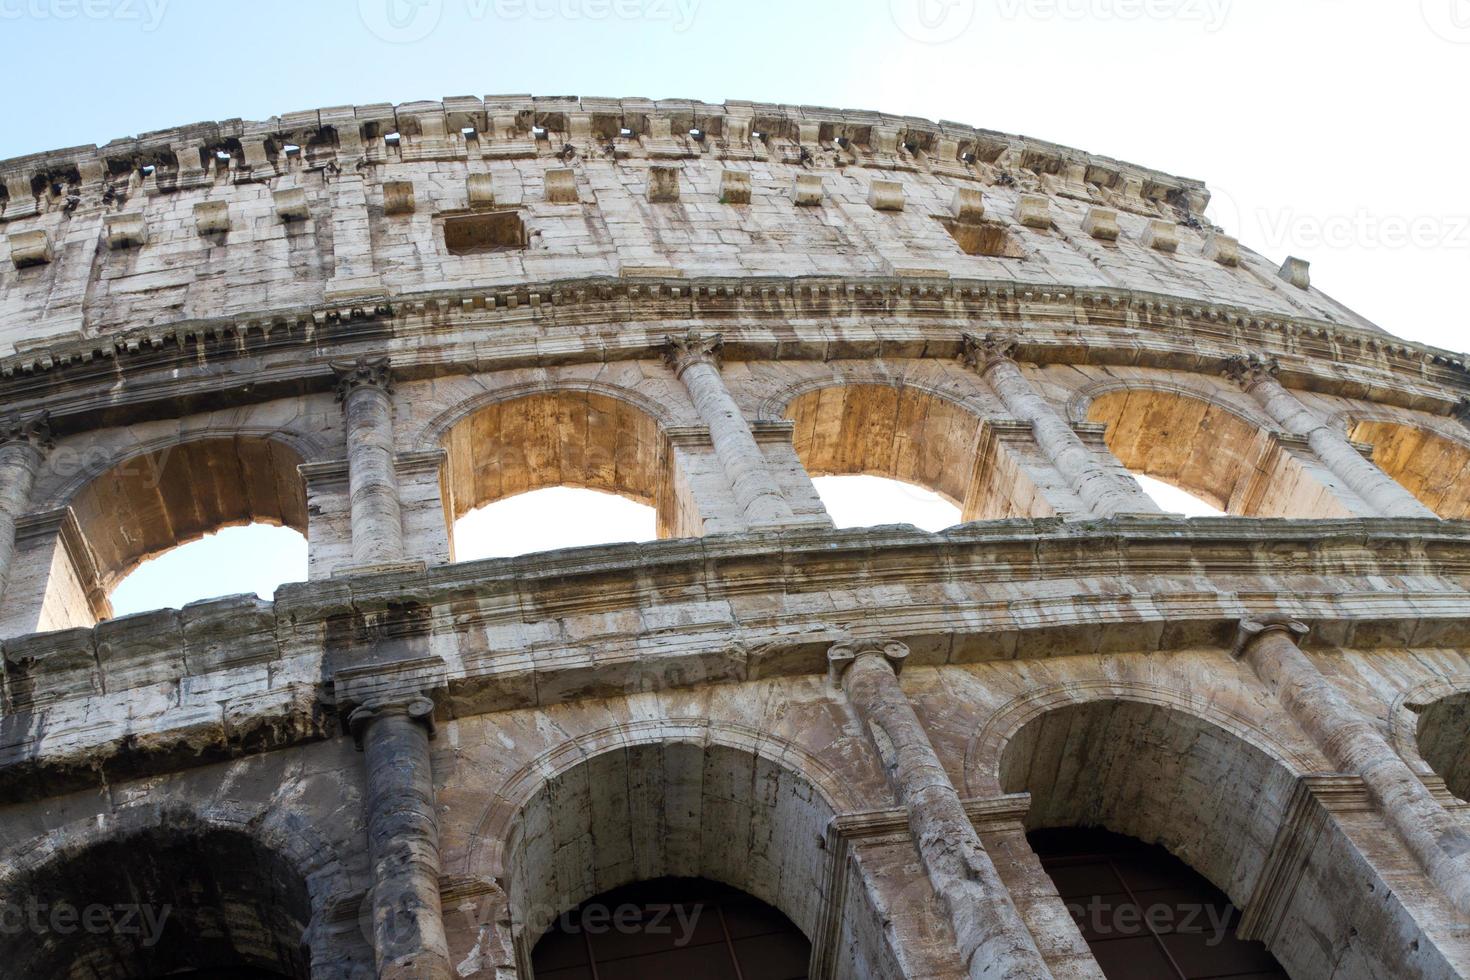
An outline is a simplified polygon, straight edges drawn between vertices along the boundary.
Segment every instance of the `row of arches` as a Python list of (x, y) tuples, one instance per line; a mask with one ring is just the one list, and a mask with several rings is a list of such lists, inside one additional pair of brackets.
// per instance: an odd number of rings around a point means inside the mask
[[(493, 793), (455, 880), (495, 879), (487, 904), (459, 902), (449, 917), (451, 950), (462, 974), (559, 980), (659, 976), (893, 977), (943, 969), (953, 941), (905, 841), (843, 839), (841, 814), (872, 814), (877, 801), (860, 798), (857, 783), (809, 751), (773, 735), (690, 718), (589, 733), (527, 762)], [(981, 799), (1019, 800), (1013, 825), (977, 824), (1028, 925), (1050, 930), (1041, 946), (1058, 962), (1089, 956), (1110, 977), (1451, 976), (1470, 952), (1418, 929), (1415, 890), (1386, 886), (1395, 858), (1360, 820), (1338, 820), (1325, 802), (1300, 790), (1311, 762), (1230, 720), (1194, 713), (1157, 697), (1114, 695), (1020, 700), (975, 736), (969, 790)], [(65, 848), (31, 848), (0, 870), (0, 913), (10, 916), (44, 906), (39, 928), (0, 929), (0, 957), (16, 980), (83, 976), (96, 980), (150, 980), (154, 977), (346, 978), (371, 932), (351, 925), (359, 888), (341, 874), (323, 874), (337, 845), (294, 816), (290, 838), (263, 842), (247, 813), (222, 823), (162, 815), (111, 829), (80, 827)], [(1425, 756), (1442, 757), (1447, 723), (1436, 712), (1463, 712), (1463, 693), (1439, 700), (1419, 715)], [(109, 908), (111, 917), (89, 929), (57, 928), (51, 910)], [(1456, 749), (1464, 765), (1465, 728)]]
[[(659, 417), (649, 400), (608, 386), (523, 391), (433, 423), (444, 461), (437, 480), (450, 553), (461, 560), (584, 544), (702, 535), (714, 525), (698, 486), (704, 465), (684, 430)], [(832, 377), (829, 383), (798, 386), (786, 400), (766, 403), (790, 429), (796, 465), (817, 482), (811, 507), (842, 515), (841, 524), (915, 523), (931, 531), (966, 521), (1018, 517), (1078, 516), (1084, 508), (1030, 443), (1028, 435), (994, 422), (994, 407), (964, 392), (922, 384)], [(304, 576), (304, 541), (311, 523), (302, 446), (271, 434), (219, 435), (147, 449), (60, 493), (54, 503), (72, 508), (95, 580), (70, 584), (58, 573), (49, 586), (110, 595), (139, 566), (172, 549), (235, 525), (283, 528), (259, 547)], [(1258, 517), (1333, 518), (1356, 516), (1307, 453), (1236, 407), (1176, 388), (1120, 382), (1095, 388), (1068, 406), (1077, 424), (1096, 433), (1097, 447), (1150, 487), (1157, 480), (1176, 496), (1162, 499), (1164, 511)], [(1458, 440), (1440, 428), (1376, 416), (1341, 420), (1352, 440), (1372, 444), (1374, 462), (1445, 519), (1470, 518), (1470, 435)], [(62, 594), (51, 603), (60, 609), (88, 605)], [(240, 569), (239, 563), (211, 558), (206, 569)], [(483, 509), (499, 503), (508, 514), (498, 522)], [(563, 532), (547, 541), (526, 533), (537, 529)], [(880, 490), (890, 494), (891, 509), (875, 505)], [(544, 499), (527, 496), (552, 490), (561, 495)]]

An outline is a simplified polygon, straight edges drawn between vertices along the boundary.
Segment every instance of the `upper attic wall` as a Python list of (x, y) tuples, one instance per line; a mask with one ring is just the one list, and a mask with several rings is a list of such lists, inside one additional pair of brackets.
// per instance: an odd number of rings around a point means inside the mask
[[(257, 122), (210, 123), (0, 164), (7, 196), (0, 214), (0, 356), (171, 323), (295, 311), (369, 297), (410, 298), (430, 293), (592, 277), (915, 276), (1136, 291), (1363, 329), (1377, 329), (1318, 291), (1284, 282), (1274, 264), (1242, 249), (1239, 265), (1224, 266), (1209, 253), (1203, 184), (1049, 144), (960, 126), (870, 113), (760, 105), (511, 97), (321, 110)], [(514, 211), (526, 247), (452, 254), (445, 226), (473, 209)], [(985, 213), (981, 230), (1004, 241), (1007, 258), (968, 254), (952, 230), (957, 190), (979, 193)], [(1088, 219), (1095, 207), (1117, 213), (1118, 237), (1098, 238)], [(1021, 215), (1027, 195), (1046, 197), (1050, 216), (1039, 223)], [(818, 203), (802, 205), (793, 192), (799, 179), (817, 182)], [(1155, 247), (1155, 222), (1178, 241), (1172, 252)], [(673, 201), (649, 191), (659, 178), (677, 192)]]

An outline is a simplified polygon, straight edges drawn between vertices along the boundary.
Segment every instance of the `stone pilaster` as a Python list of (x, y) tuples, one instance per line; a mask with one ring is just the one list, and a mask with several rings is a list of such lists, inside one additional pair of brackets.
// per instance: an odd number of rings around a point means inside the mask
[(29, 507), (36, 474), (51, 443), (48, 414), (44, 412), (25, 419), (11, 419), (0, 422), (0, 599), (4, 596), (15, 554), (17, 524)]
[(338, 399), (343, 403), (346, 423), (354, 564), (361, 567), (399, 563), (404, 559), (401, 508), (394, 463), (392, 387), (390, 361), (385, 358), (360, 358), (353, 363), (331, 365), (337, 376)]
[(829, 664), (884, 765), (893, 789), (905, 811), (920, 857), (934, 889), (947, 911), (969, 977), (1044, 978), (1052, 976), (969, 818), (962, 801), (900, 685), (897, 673), (909, 651), (904, 644), (892, 641), (856, 641), (836, 644), (829, 652)]
[(787, 523), (793, 520), (793, 510), (779, 489), (748, 423), (725, 385), (720, 373), (721, 337), (691, 331), (685, 336), (667, 336), (664, 351), (665, 360), (685, 386), (703, 422), (709, 427), (712, 443), (746, 521), (751, 526)]
[(365, 757), (367, 826), (374, 881), (372, 896), (372, 938), (379, 980), (449, 980), (453, 977), (445, 934), (439, 889), (440, 849), (429, 743), (433, 728), (433, 702), (424, 696), (398, 695), (361, 704), (350, 715), (350, 728)]
[(1109, 470), (1086, 445), (1065, 419), (1054, 410), (1024, 376), (1014, 358), (1017, 345), (1009, 338), (991, 333), (983, 338), (965, 335), (962, 359), (987, 381), (1014, 417), (1032, 423), (1035, 441), (1072, 488), (1097, 518), (1120, 514), (1156, 514), (1161, 510), (1135, 481), (1122, 479)]
[(1372, 724), (1351, 706), (1299, 647), (1297, 640), (1309, 631), (1305, 625), (1295, 621), (1247, 622), (1242, 622), (1236, 652), (1271, 690), (1289, 714), (1339, 771), (1360, 776), (1381, 813), (1423, 868), (1462, 915), (1470, 915), (1470, 829), (1447, 812)]
[(1275, 359), (1265, 359), (1253, 355), (1230, 358), (1225, 372), (1257, 401), (1272, 419), (1289, 433), (1306, 439), (1313, 452), (1333, 474), (1383, 516), (1415, 518), (1436, 517), (1435, 513), (1418, 500), (1404, 487), (1362, 456), (1343, 433), (1330, 426), (1306, 407), (1278, 381), (1279, 365)]

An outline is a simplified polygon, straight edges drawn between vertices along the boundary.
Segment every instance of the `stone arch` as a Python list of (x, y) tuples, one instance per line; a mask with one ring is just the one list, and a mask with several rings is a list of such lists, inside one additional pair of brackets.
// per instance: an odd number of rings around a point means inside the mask
[(884, 373), (810, 380), (764, 400), (762, 416), (777, 410), (794, 424), (794, 450), (812, 477), (858, 475), (884, 477), (928, 489), (960, 509), (962, 521), (1019, 517), (1047, 517), (1055, 514), (1021, 458), (1012, 452), (980, 405), (939, 387)]
[(1418, 928), (1403, 928), (1410, 915), (1367, 857), (1311, 789), (1317, 766), (1307, 754), (1290, 754), (1251, 727), (1248, 719), (1201, 705), (1193, 696), (1130, 690), (1110, 692), (1100, 683), (1092, 692), (1069, 694), (1059, 685), (1047, 696), (1029, 695), (1010, 703), (972, 745), (971, 768), (978, 783), (994, 792), (1029, 794), (1026, 829), (1097, 828), (1165, 847), (1219, 889), (1242, 911), (1241, 938), (1261, 940), (1293, 978), (1333, 976), (1342, 951), (1352, 945), (1366, 974), (1422, 971), (1432, 975), (1445, 967), (1438, 953)]
[(1205, 390), (1155, 380), (1129, 379), (1092, 385), (1074, 395), (1067, 408), (1072, 419), (1106, 426), (1105, 441), (1109, 449), (1129, 470), (1176, 486), (1229, 514), (1258, 517), (1339, 518), (1355, 516), (1314, 473), (1309, 451), (1296, 440), (1279, 434), (1266, 420)]
[(90, 818), (56, 829), (0, 864), (0, 901), (10, 908), (28, 908), (27, 900), (88, 915), (88, 909), (111, 907), (117, 915), (104, 928), (57, 929), (53, 918), (44, 930), (0, 930), (0, 958), (8, 975), (24, 980), (85, 975), (93, 980), (132, 980), (194, 969), (200, 977), (227, 970), (257, 971), (260, 977), (326, 976), (353, 957), (327, 948), (326, 922), (339, 916), (335, 906), (353, 893), (334, 846), (306, 825), (281, 826), (268, 815), (238, 807), (216, 806), (202, 810), (172, 806), (124, 808), (105, 822)]
[(1450, 793), (1461, 800), (1470, 802), (1470, 674), (1429, 681), (1399, 695), (1395, 700), (1390, 713), (1390, 731), (1396, 750), (1422, 775), (1434, 774), (1442, 779)]
[(1470, 519), (1470, 433), (1459, 427), (1418, 424), (1383, 411), (1355, 410), (1340, 418), (1351, 440), (1373, 446), (1373, 462), (1443, 519)]
[(672, 719), (606, 728), (570, 741), (527, 763), (495, 790), (494, 803), (480, 821), (465, 871), (504, 880), (509, 899), (514, 950), (522, 964), (552, 919), (588, 899), (627, 884), (662, 878), (699, 878), (734, 887), (783, 912), (816, 947), (826, 941), (834, 912), (829, 887), (831, 853), (824, 843), (835, 814), (859, 809), (839, 774), (801, 748), (756, 729), (695, 719)]
[(1293, 777), (1323, 769), (1326, 763), (1310, 750), (1302, 750), (1267, 735), (1253, 720), (1210, 699), (1160, 685), (1135, 681), (1121, 682), (1099, 679), (1069, 681), (1033, 689), (999, 707), (968, 742), (964, 766), (966, 790), (970, 796), (988, 796), (1003, 793), (1000, 775), (1001, 758), (1006, 747), (1025, 726), (1061, 708), (1100, 702), (1124, 701), (1194, 716), (1270, 757), (1281, 760)]
[(305, 535), (307, 528), (306, 493), (298, 468), (304, 460), (292, 443), (273, 434), (207, 434), (184, 441), (160, 441), (140, 448), (102, 471), (73, 479), (62, 502), (70, 508), (96, 570), (96, 585), (106, 592), (144, 561), (224, 527), (261, 523), (289, 527)]
[(557, 485), (613, 493), (656, 509), (659, 537), (699, 536), (700, 521), (676, 461), (676, 453), (669, 436), (668, 413), (653, 400), (614, 386), (583, 383), (571, 385), (528, 385), (500, 390), (442, 413), (426, 427), (425, 438), (436, 438), (448, 454), (443, 472), (443, 499), (450, 524), (473, 509), (519, 494)]

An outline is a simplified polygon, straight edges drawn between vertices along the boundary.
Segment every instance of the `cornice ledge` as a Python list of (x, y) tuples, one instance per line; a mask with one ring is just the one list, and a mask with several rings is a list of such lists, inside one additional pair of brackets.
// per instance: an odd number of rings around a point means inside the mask
[[(606, 318), (608, 302), (623, 305), (626, 320), (643, 308), (656, 320), (719, 314), (731, 359), (790, 356), (789, 345), (768, 336), (746, 338), (729, 318), (733, 308), (753, 300), (744, 312), (752, 319), (789, 318), (793, 311), (770, 309), (771, 301), (812, 302), (814, 315), (832, 317), (834, 302), (847, 304), (838, 316), (878, 311), (895, 318), (977, 317), (1034, 324), (1046, 321), (1036, 304), (1061, 307), (1051, 319), (1066, 326), (1066, 337), (1049, 338), (1036, 329), (1019, 336), (1018, 357), (1041, 364), (1074, 361), (1079, 344), (1087, 348), (1090, 362), (1109, 363), (1106, 351), (1116, 348), (1118, 363), (1145, 363), (1148, 358), (1137, 337), (1153, 339), (1159, 360), (1188, 353), (1200, 360), (1202, 370), (1222, 369), (1228, 359), (1246, 349), (1281, 358), (1288, 382), (1325, 391), (1348, 387), (1415, 385), (1421, 399), (1443, 402), (1443, 414), (1450, 414), (1470, 389), (1470, 356), (1402, 340), (1364, 328), (1134, 290), (1026, 285), (1007, 280), (921, 280), (884, 277), (721, 277), (628, 281), (608, 276), (446, 291), (363, 305), (321, 304), (261, 314), (190, 320), (36, 347), (0, 359), (0, 388), (23, 394), (27, 383), (44, 376), (53, 388), (43, 393), (55, 404), (54, 385), (65, 371), (82, 369), (96, 361), (112, 361), (99, 375), (115, 405), (117, 371), (165, 369), (206, 356), (227, 358), (353, 342), (413, 337), (424, 331), (414, 319), (432, 321), (440, 333), (445, 316), (475, 323), (514, 317), (542, 318), (585, 306)], [(618, 349), (599, 344), (579, 353), (582, 360), (661, 356), (662, 338), (629, 332)], [(926, 343), (924, 356), (953, 357), (965, 331), (956, 328), (952, 345)], [(1198, 337), (1212, 325), (1254, 333), (1243, 338)], [(1135, 339), (1126, 344), (1108, 333), (1116, 327), (1126, 327)], [(808, 345), (796, 345), (796, 356), (828, 356)], [(1118, 313), (1123, 322), (1108, 324), (1099, 313)], [(411, 379), (414, 363), (405, 359), (401, 372)], [(1173, 319), (1167, 324), (1140, 322), (1163, 315)], [(1426, 384), (1442, 390), (1436, 397), (1422, 391)], [(1362, 371), (1353, 378), (1332, 367)], [(1104, 343), (1088, 345), (1089, 332)]]

